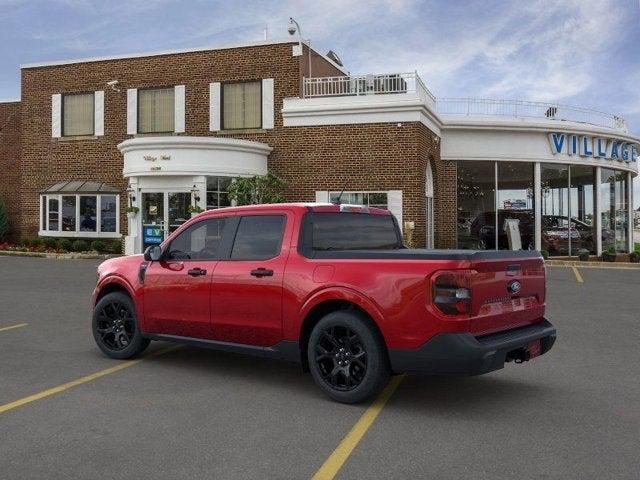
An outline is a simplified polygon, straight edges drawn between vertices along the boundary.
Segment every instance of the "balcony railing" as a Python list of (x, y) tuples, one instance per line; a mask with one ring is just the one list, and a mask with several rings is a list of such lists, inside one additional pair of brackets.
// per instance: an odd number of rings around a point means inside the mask
[(536, 102), (517, 100), (501, 100), (466, 98), (438, 98), (436, 102), (436, 109), (439, 114), (444, 115), (485, 116), (499, 116), (521, 118), (536, 118), (583, 123), (610, 128), (622, 131), (628, 132), (626, 121), (621, 117), (595, 110), (555, 103)]
[(320, 97), (351, 96), (416, 93), (424, 101), (435, 106), (435, 98), (416, 73), (377, 74), (352, 76), (320, 77), (304, 78), (303, 85), (303, 94), (304, 98)]

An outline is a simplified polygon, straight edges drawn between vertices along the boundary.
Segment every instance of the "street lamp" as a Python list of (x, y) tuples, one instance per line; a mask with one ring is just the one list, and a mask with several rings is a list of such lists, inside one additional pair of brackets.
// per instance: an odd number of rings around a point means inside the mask
[[(290, 16), (287, 31), (292, 36), (298, 33), (298, 38), (299, 44), (298, 44), (300, 55), (304, 54), (303, 53), (303, 48), (302, 44), (303, 42), (300, 25), (296, 20), (291, 17)], [(311, 78), (311, 51), (310, 47), (311, 43), (310, 39), (307, 40), (308, 52), (308, 77)]]

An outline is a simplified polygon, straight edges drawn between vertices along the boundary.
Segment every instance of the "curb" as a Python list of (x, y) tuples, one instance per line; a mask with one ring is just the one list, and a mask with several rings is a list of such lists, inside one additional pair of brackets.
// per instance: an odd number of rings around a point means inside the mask
[(553, 260), (545, 260), (545, 265), (555, 267), (572, 267), (589, 268), (612, 269), (623, 269), (640, 270), (640, 264), (638, 263), (595, 262), (583, 261), (575, 261)]
[(99, 259), (104, 260), (121, 256), (121, 255), (110, 254), (86, 253), (57, 253), (35, 252), (27, 252), (4, 250), (0, 250), (0, 256), (32, 257), (63, 260), (86, 259)]

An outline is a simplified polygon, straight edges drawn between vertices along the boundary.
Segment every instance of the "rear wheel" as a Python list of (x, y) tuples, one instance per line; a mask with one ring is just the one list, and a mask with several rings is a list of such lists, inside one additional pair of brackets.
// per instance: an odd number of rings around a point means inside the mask
[(148, 347), (150, 340), (143, 338), (139, 329), (135, 310), (133, 302), (129, 296), (121, 292), (114, 292), (106, 295), (98, 301), (94, 309), (92, 325), (93, 336), (98, 346), (107, 356), (117, 359), (125, 359), (138, 355)]
[(344, 403), (355, 403), (367, 400), (379, 392), (388, 380), (390, 374), (385, 347), (377, 332), (366, 318), (358, 312), (346, 310), (333, 312), (322, 318), (314, 328), (310, 336), (307, 352), (309, 367), (315, 381), (324, 393), (334, 400)]

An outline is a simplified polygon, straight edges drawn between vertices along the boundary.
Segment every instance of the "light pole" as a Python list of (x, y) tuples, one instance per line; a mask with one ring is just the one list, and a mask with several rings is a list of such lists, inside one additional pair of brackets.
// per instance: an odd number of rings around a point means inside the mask
[[(289, 18), (288, 33), (293, 36), (298, 32), (298, 37), (300, 53), (302, 56), (303, 52), (303, 42), (300, 25), (296, 20), (291, 17)], [(308, 53), (308, 77), (311, 78), (311, 51), (310, 47), (311, 41), (307, 39)]]

